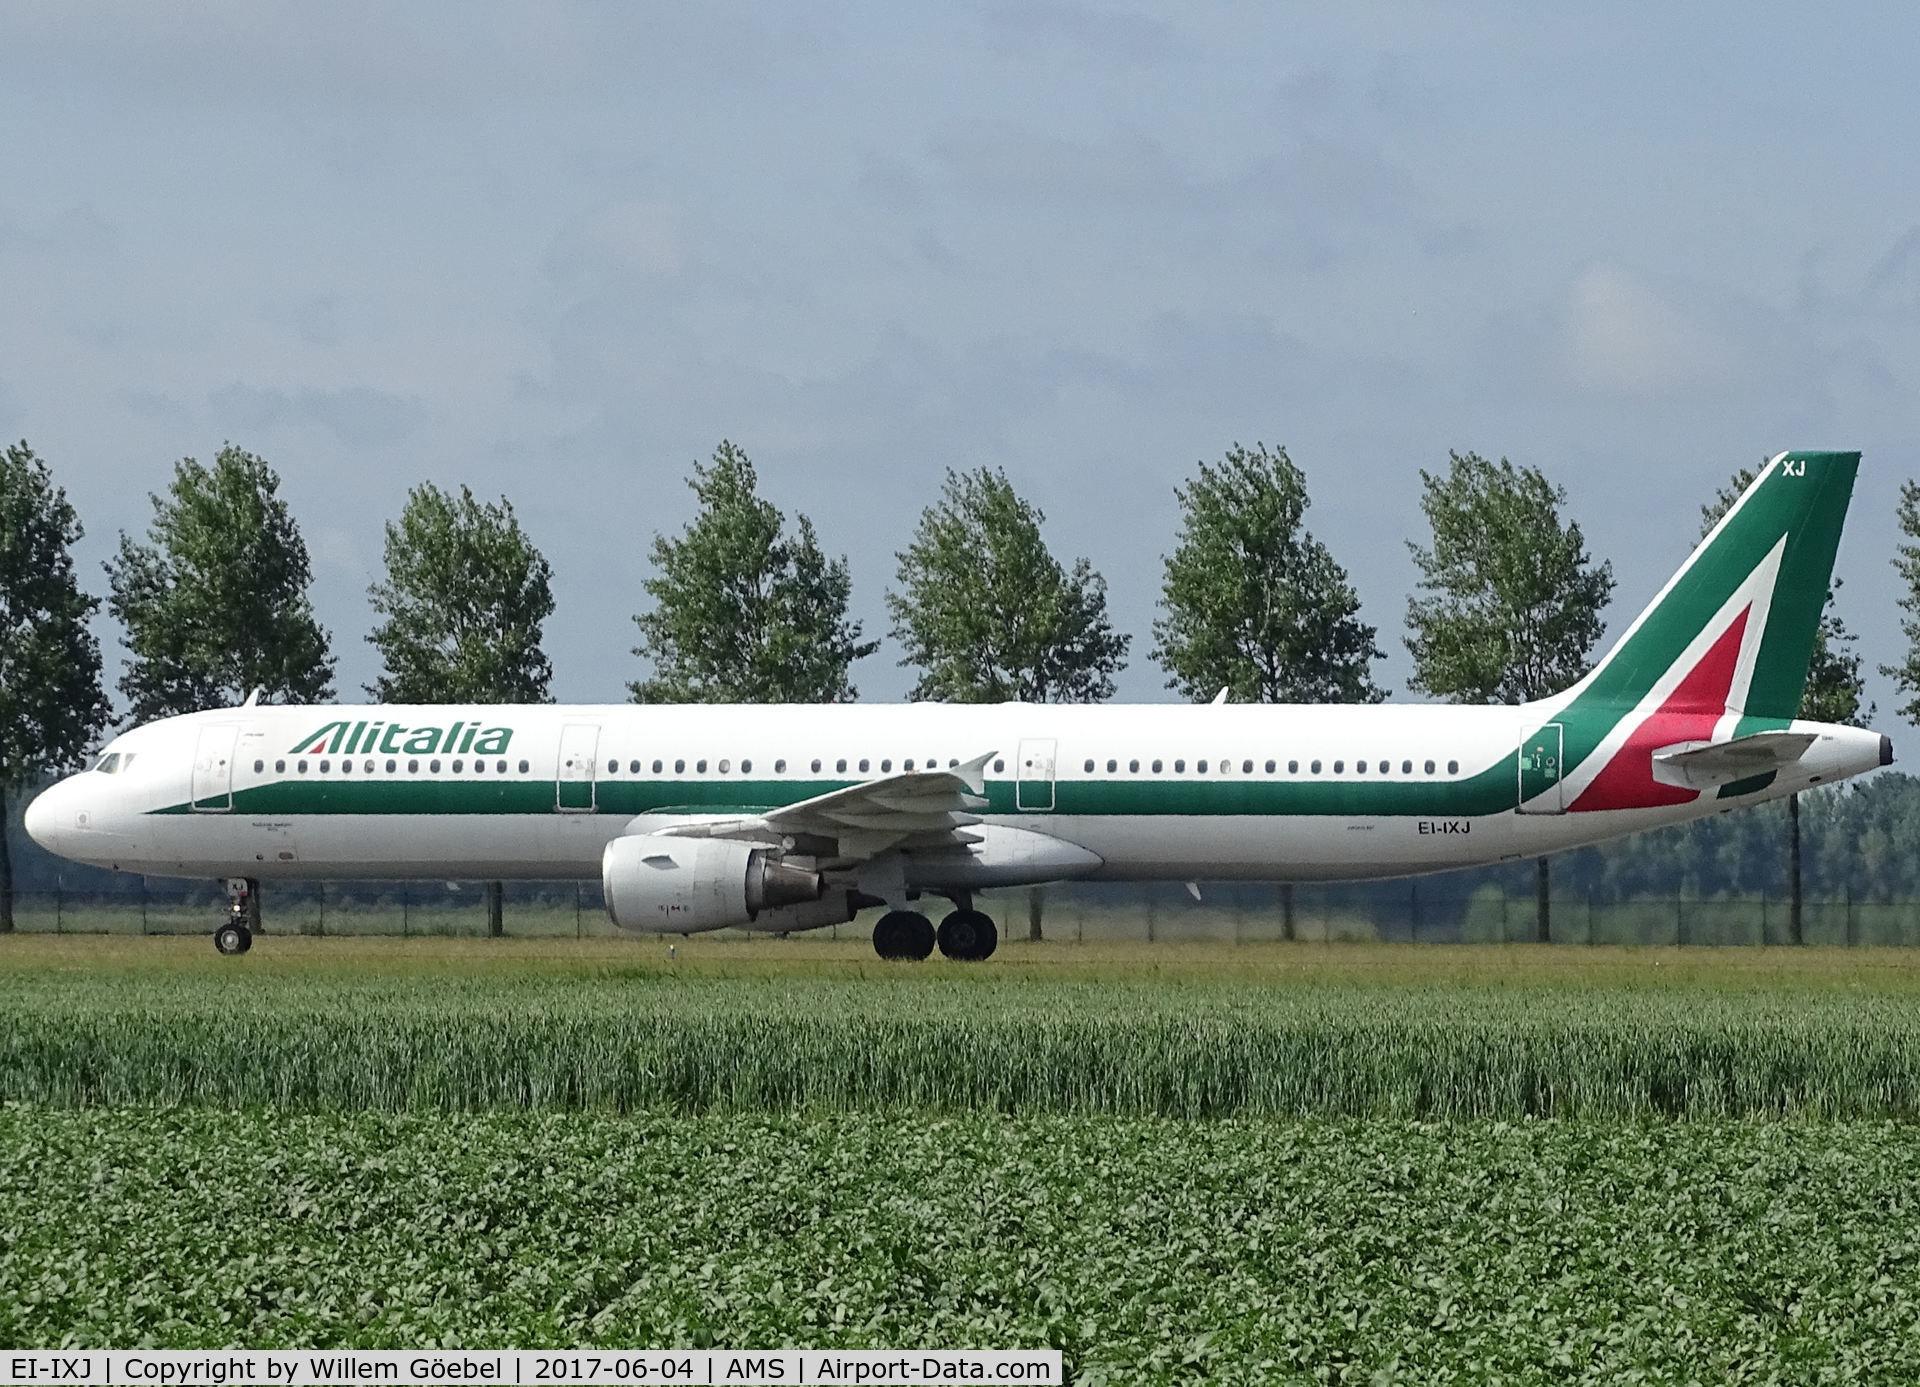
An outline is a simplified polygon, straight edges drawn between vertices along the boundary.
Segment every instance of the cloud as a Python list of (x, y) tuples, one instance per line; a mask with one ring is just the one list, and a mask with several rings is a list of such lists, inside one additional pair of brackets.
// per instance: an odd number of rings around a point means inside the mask
[(276, 388), (258, 388), (235, 383), (212, 392), (208, 402), (222, 419), (246, 428), (268, 430), (290, 425), (320, 428), (351, 447), (380, 447), (397, 443), (418, 432), (427, 422), (427, 410), (419, 400), (360, 386), (331, 390), (309, 388), (291, 392)]
[(983, 17), (989, 50), (999, 57), (1035, 56), (1038, 50), (1136, 63), (1156, 62), (1175, 48), (1175, 37), (1167, 25), (1153, 19), (1108, 8), (1097, 9), (1066, 3), (1031, 2), (993, 7)]
[(678, 210), (667, 203), (644, 199), (629, 199), (605, 208), (562, 231), (549, 254), (548, 270), (562, 281), (602, 275), (640, 273), (652, 276), (673, 276), (685, 267), (687, 259)]
[(1565, 343), (1566, 366), (1577, 385), (1594, 392), (1653, 397), (1683, 394), (1727, 385), (1735, 375), (1737, 353), (1733, 344), (1707, 323), (1673, 305), (1651, 289), (1613, 267), (1595, 266), (1584, 272), (1574, 284), (1568, 308)]

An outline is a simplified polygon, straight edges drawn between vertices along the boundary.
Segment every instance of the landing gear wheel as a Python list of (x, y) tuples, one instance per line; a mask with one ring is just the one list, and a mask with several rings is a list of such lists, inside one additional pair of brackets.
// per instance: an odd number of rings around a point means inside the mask
[(890, 911), (877, 922), (873, 934), (874, 947), (881, 959), (922, 961), (932, 953), (935, 940), (934, 926), (924, 915), (909, 911)]
[(940, 951), (948, 958), (961, 961), (981, 961), (991, 956), (997, 947), (997, 927), (987, 914), (973, 910), (960, 910), (947, 915), (937, 932)]
[(230, 922), (221, 926), (214, 935), (214, 944), (219, 953), (230, 956), (245, 953), (251, 948), (252, 934), (245, 926)]

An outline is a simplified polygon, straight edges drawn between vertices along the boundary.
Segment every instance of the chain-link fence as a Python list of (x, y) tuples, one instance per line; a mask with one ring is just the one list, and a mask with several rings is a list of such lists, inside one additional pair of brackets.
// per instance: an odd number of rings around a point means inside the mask
[[(1538, 898), (1513, 883), (1438, 878), (1360, 885), (1201, 884), (1198, 899), (1181, 884), (1073, 884), (983, 894), (977, 903), (997, 920), (1003, 939), (1043, 938), (1055, 942), (1224, 942), (1390, 940), (1439, 943), (1532, 941), (1541, 938)], [(1550, 896), (1546, 938), (1568, 944), (1757, 946), (1795, 943), (1790, 903), (1784, 896), (1764, 894), (1703, 899), (1674, 896), (1610, 899), (1586, 892)], [(269, 884), (261, 894), (266, 934), (346, 936), (484, 936), (489, 930), (482, 884), (426, 881)], [(226, 898), (216, 883), (131, 878), (122, 892), (24, 892), (15, 897), (16, 929), (36, 933), (208, 934), (226, 918)], [(516, 937), (604, 937), (620, 934), (606, 915), (599, 882), (511, 882), (504, 886), (503, 933)], [(1803, 901), (1799, 942), (1828, 946), (1920, 946), (1920, 902), (1844, 898)], [(819, 932), (828, 938), (864, 938), (880, 912), (866, 910), (856, 921)], [(918, 905), (936, 920), (950, 907), (931, 897)]]

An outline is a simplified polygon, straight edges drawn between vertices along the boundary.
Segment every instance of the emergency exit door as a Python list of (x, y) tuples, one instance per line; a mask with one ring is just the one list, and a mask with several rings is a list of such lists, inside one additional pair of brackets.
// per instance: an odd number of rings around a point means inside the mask
[(1055, 805), (1055, 764), (1057, 743), (1055, 739), (1024, 739), (1019, 742), (1016, 769), (1016, 807), (1023, 811), (1051, 811)]
[(1518, 793), (1517, 808), (1520, 813), (1557, 814), (1565, 812), (1562, 776), (1563, 766), (1563, 724), (1549, 723), (1523, 737), (1519, 747)]
[(599, 726), (592, 724), (568, 724), (563, 729), (559, 748), (556, 784), (556, 810), (563, 812), (592, 812), (596, 809), (595, 772)]

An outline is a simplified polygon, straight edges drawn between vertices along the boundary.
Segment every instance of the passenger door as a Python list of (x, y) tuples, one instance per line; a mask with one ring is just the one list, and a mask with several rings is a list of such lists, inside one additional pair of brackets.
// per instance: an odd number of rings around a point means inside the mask
[(1540, 814), (1559, 814), (1565, 811), (1562, 776), (1563, 760), (1563, 725), (1557, 722), (1546, 724), (1530, 734), (1523, 735), (1519, 748), (1518, 793), (1517, 812)]
[(239, 728), (232, 724), (204, 726), (199, 730), (191, 773), (190, 796), (192, 809), (197, 812), (230, 812), (232, 804), (233, 759)]
[(593, 812), (596, 807), (595, 788), (595, 772), (599, 726), (595, 724), (569, 724), (563, 727), (559, 749), (556, 788), (556, 809), (561, 812)]

